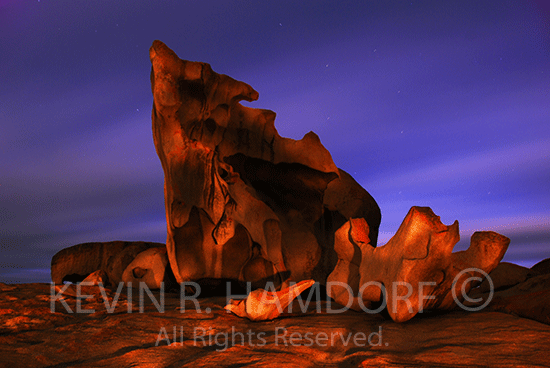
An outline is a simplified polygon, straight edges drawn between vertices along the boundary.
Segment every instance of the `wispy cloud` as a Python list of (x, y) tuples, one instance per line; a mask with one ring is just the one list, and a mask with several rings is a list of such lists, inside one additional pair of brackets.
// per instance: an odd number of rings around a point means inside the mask
[(405, 172), (382, 176), (374, 174), (372, 178), (363, 184), (365, 188), (383, 188), (387, 190), (415, 186), (429, 185), (435, 187), (443, 182), (465, 182), (482, 178), (491, 178), (496, 173), (514, 171), (546, 170), (550, 165), (550, 140), (543, 139), (535, 142), (528, 142), (513, 146), (499, 148), (488, 151), (481, 151), (462, 158), (454, 158), (439, 162), (413, 168)]

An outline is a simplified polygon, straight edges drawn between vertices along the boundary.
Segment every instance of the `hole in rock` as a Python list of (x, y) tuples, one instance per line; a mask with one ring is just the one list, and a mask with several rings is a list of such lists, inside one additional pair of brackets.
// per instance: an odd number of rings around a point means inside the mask
[(225, 169), (221, 168), (219, 168), (218, 173), (223, 180), (226, 180), (227, 176), (228, 178), (228, 173)]
[(63, 285), (64, 284), (68, 283), (75, 284), (82, 282), (88, 275), (86, 274), (87, 275), (75, 274), (66, 275), (62, 280)]
[(135, 267), (132, 271), (134, 277), (140, 279), (138, 278), (142, 278), (147, 274), (148, 270), (140, 267)]

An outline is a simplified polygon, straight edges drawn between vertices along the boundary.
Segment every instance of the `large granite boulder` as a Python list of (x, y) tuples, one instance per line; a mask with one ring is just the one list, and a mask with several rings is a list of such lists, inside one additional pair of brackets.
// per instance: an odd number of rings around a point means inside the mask
[(274, 125), (275, 112), (246, 107), (238, 102), (258, 100), (258, 92), (244, 83), (214, 72), (209, 64), (182, 60), (162, 42), (156, 40), (150, 49), (152, 90), (154, 98), (152, 114), (154, 143), (164, 171), (165, 179), (164, 189), (167, 224), (167, 248), (170, 265), (178, 282), (206, 279), (229, 279), (261, 283), (270, 280), (281, 284), (310, 278), (323, 283), (338, 261), (334, 247), (334, 232), (351, 217), (365, 219), (370, 229), (370, 244), (376, 245), (381, 215), (377, 203), (351, 176), (336, 167), (329, 153), (312, 131), (299, 140), (280, 137)]

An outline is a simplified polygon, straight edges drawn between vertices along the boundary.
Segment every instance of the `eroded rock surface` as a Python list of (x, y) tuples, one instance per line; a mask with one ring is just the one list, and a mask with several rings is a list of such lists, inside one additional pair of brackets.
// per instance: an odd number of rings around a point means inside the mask
[(122, 281), (125, 283), (133, 283), (134, 285), (140, 282), (144, 282), (150, 289), (159, 289), (162, 287), (162, 283), (167, 281), (166, 273), (169, 266), (168, 263), (166, 248), (162, 246), (160, 247), (153, 247), (140, 252), (128, 265), (125, 269), (122, 275)]
[[(550, 324), (550, 273), (549, 260), (547, 259), (538, 263), (526, 271), (520, 266), (511, 264), (505, 268), (511, 268), (515, 270), (508, 275), (492, 274), (495, 279), (494, 284), (499, 286), (493, 293), (481, 287), (471, 290), (470, 297), (474, 299), (480, 299), (484, 304), (486, 300), (491, 300), (487, 310), (502, 311), (548, 324)], [(521, 282), (515, 282), (521, 279), (526, 272), (527, 277)]]
[(504, 255), (510, 242), (508, 238), (494, 232), (477, 232), (472, 235), (469, 250), (452, 253), (453, 247), (459, 240), (458, 221), (449, 226), (444, 225), (429, 207), (412, 207), (395, 235), (383, 246), (374, 249), (369, 243), (369, 226), (363, 219), (351, 219), (335, 233), (335, 247), (340, 261), (328, 278), (328, 282), (341, 282), (340, 286), (327, 287), (327, 292), (338, 302), (355, 310), (376, 310), (381, 302), (385, 301), (390, 315), (394, 321), (407, 321), (424, 309), (452, 309), (457, 307), (457, 301), (462, 302), (472, 287), (480, 284), (467, 281), (472, 277), (480, 277), (479, 271), (489, 273), (496, 267)]
[(308, 133), (300, 141), (281, 137), (274, 126), (275, 112), (242, 106), (239, 101), (255, 101), (259, 94), (249, 85), (213, 71), (209, 64), (182, 60), (162, 42), (156, 40), (150, 49), (152, 66), (151, 79), (154, 101), (152, 114), (154, 143), (165, 174), (165, 199), (167, 223), (167, 248), (170, 265), (178, 282), (208, 278), (250, 281), (259, 286), (266, 281), (286, 282), (313, 279), (324, 283), (337, 261), (333, 241), (334, 233), (349, 217), (365, 219), (370, 228), (370, 242), (375, 246), (380, 222), (380, 211), (374, 199), (346, 173), (336, 167), (330, 155), (313, 132)]
[[(97, 290), (92, 297), (81, 301), (81, 309), (93, 313), (68, 313), (58, 298), (54, 301), (55, 312), (50, 312), (52, 295), (49, 284), (32, 284), (10, 285), (0, 284), (0, 366), (11, 367), (241, 367), (249, 366), (284, 367), (522, 367), (547, 366), (550, 347), (550, 326), (508, 314), (486, 311), (471, 313), (459, 310), (443, 314), (424, 313), (405, 323), (397, 323), (382, 315), (348, 311), (336, 314), (328, 312), (342, 307), (322, 301), (320, 313), (316, 311), (316, 303), (311, 303), (306, 313), (301, 313), (299, 305), (293, 305), (293, 313), (268, 322), (254, 322), (236, 316), (223, 309), (227, 299), (222, 297), (199, 299), (200, 314), (192, 301), (186, 301), (182, 308), (179, 295), (166, 293), (163, 313), (146, 297), (141, 313), (136, 294), (130, 302), (126, 294), (119, 295), (115, 305), (115, 293), (106, 290), (109, 306), (115, 306), (112, 313), (108, 312), (102, 295)], [(64, 300), (73, 312), (77, 309), (77, 298), (67, 295)], [(85, 289), (85, 294), (94, 294), (92, 287)], [(523, 298), (523, 304), (529, 304), (530, 300)]]
[(81, 282), (85, 284), (98, 285), (106, 285), (109, 283), (107, 274), (103, 270), (99, 269), (89, 275)]
[[(165, 245), (160, 243), (115, 241), (109, 242), (85, 243), (62, 249), (52, 257), (51, 272), (52, 282), (59, 284), (66, 282), (80, 282), (93, 273), (98, 271), (97, 275), (105, 284), (116, 285), (123, 281), (146, 282), (150, 288), (158, 288), (160, 281), (168, 281), (165, 277), (167, 262)], [(100, 281), (97, 277), (86, 281), (95, 282)], [(130, 264), (132, 264), (132, 270), (125, 271)], [(142, 268), (136, 274), (133, 268)]]
[(240, 317), (248, 318), (253, 321), (259, 321), (270, 320), (279, 317), (283, 312), (293, 301), (301, 293), (315, 284), (315, 280), (304, 280), (277, 292), (261, 289), (257, 289), (251, 292), (245, 299), (239, 300), (231, 300), (224, 308)]
[(512, 287), (526, 280), (530, 269), (508, 262), (500, 262), (493, 271), (489, 273), (491, 283), (486, 278), (479, 287), (479, 292), (489, 292), (492, 287), (495, 290), (500, 290)]

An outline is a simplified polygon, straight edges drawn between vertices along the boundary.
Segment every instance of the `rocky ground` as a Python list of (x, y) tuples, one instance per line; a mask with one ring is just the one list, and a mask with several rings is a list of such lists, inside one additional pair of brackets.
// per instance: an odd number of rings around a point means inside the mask
[[(312, 301), (304, 314), (296, 300), (292, 311), (273, 321), (253, 322), (224, 311), (225, 297), (209, 297), (195, 300), (202, 311), (196, 311), (194, 300), (181, 301), (179, 292), (166, 292), (163, 299), (158, 292), (153, 293), (157, 306), (145, 292), (141, 304), (138, 292), (117, 294), (109, 289), (102, 293), (98, 286), (83, 287), (79, 295), (94, 295), (88, 299), (78, 298), (74, 284), (61, 291), (46, 284), (0, 285), (0, 367), (155, 367), (266, 366), (309, 367), (325, 366), (346, 367), (472, 367), (520, 366), (539, 367), (549, 366), (550, 334), (549, 318), (550, 292), (550, 273), (546, 273), (544, 264), (533, 271), (514, 268), (518, 273), (510, 282), (511, 270), (499, 271), (508, 277), (489, 306), (478, 312), (454, 311), (446, 313), (423, 313), (404, 323), (396, 323), (383, 314), (371, 314), (348, 311), (339, 314), (329, 313), (339, 307), (333, 303)], [(472, 293), (483, 296), (483, 289)]]

